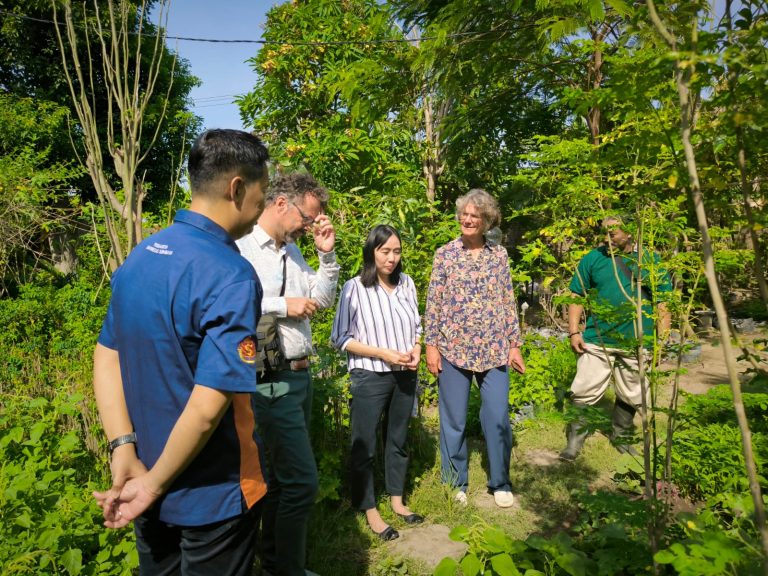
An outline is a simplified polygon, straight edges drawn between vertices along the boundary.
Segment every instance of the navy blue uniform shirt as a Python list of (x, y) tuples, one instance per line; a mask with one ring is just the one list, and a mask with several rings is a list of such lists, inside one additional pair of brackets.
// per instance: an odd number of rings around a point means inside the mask
[(155, 464), (196, 383), (236, 395), (206, 446), (147, 514), (156, 515), (161, 521), (184, 526), (198, 526), (238, 516), (262, 497), (266, 490), (250, 395), (256, 390), (256, 327), (260, 316), (261, 286), (252, 266), (241, 256), (233, 240), (224, 229), (203, 215), (183, 209), (177, 213), (174, 224), (150, 237), (137, 246), (112, 277), (112, 299), (99, 338), (99, 344), (118, 351), (126, 401), (137, 438), (137, 455), (149, 469)]

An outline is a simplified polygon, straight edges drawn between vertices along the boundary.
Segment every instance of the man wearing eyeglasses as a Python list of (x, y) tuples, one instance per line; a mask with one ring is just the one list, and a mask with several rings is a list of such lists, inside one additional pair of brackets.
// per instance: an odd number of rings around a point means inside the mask
[[(313, 351), (310, 320), (318, 309), (329, 307), (335, 302), (339, 270), (334, 250), (335, 229), (325, 212), (329, 193), (307, 173), (292, 173), (274, 178), (266, 195), (266, 206), (252, 233), (237, 241), (241, 253), (255, 268), (263, 286), (262, 315), (275, 315), (279, 348), (278, 363), (259, 376), (255, 403), (257, 424), (266, 445), (270, 465), (269, 486), (263, 509), (261, 554), (263, 574), (304, 576), (305, 568), (307, 523), (318, 487), (317, 471), (308, 432), (312, 398), (309, 358)], [(319, 266), (317, 272), (307, 264), (294, 241), (311, 231), (318, 252)]]

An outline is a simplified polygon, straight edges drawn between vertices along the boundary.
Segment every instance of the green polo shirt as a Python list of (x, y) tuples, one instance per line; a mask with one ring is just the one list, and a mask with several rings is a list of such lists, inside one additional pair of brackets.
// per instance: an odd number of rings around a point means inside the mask
[[(583, 335), (585, 342), (610, 347), (630, 349), (636, 347), (637, 337), (635, 322), (636, 311), (626, 294), (634, 297), (637, 289), (633, 280), (638, 277), (637, 252), (628, 253), (617, 256), (623, 259), (632, 274), (631, 279), (615, 264), (607, 247), (600, 247), (589, 252), (578, 264), (577, 271), (570, 284), (570, 289), (573, 293), (589, 297), (586, 306), (588, 313), (585, 329)], [(642, 271), (642, 284), (655, 293), (672, 291), (672, 286), (667, 272), (660, 267), (658, 254), (644, 252), (645, 265)], [(646, 303), (643, 307), (643, 332), (646, 337), (653, 333), (652, 306)]]

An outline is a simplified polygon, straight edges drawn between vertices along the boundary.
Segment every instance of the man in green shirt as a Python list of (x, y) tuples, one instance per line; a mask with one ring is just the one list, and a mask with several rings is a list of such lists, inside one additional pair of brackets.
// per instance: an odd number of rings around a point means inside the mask
[[(613, 376), (616, 397), (612, 419), (613, 427), (612, 440), (632, 432), (635, 412), (642, 403), (644, 387), (647, 397), (648, 383), (640, 381), (638, 364), (639, 338), (636, 309), (631, 300), (637, 299), (637, 282), (639, 277), (642, 288), (643, 308), (642, 335), (645, 345), (652, 342), (654, 325), (650, 284), (656, 292), (670, 292), (672, 287), (667, 273), (652, 274), (659, 266), (659, 256), (653, 253), (643, 253), (643, 266), (638, 266), (638, 256), (632, 235), (619, 217), (611, 216), (602, 221), (607, 233), (607, 244), (591, 251), (580, 261), (569, 288), (575, 296), (586, 297), (589, 310), (583, 331), (580, 326), (584, 305), (570, 303), (568, 312), (569, 336), (572, 349), (578, 354), (577, 373), (571, 385), (572, 403), (577, 408), (595, 405), (604, 395)], [(581, 418), (567, 425), (567, 446), (560, 454), (561, 460), (572, 461), (577, 457), (588, 435)], [(663, 303), (658, 303), (658, 321), (660, 335), (669, 332), (670, 317)], [(632, 448), (620, 444), (616, 447), (622, 452), (633, 452)]]

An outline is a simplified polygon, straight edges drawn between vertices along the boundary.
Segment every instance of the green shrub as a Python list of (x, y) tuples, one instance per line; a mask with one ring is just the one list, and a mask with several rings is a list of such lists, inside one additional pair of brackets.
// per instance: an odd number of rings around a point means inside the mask
[(535, 334), (526, 338), (522, 351), (526, 366), (526, 374), (520, 374), (513, 370), (510, 371), (510, 386), (509, 401), (512, 406), (519, 409), (526, 405), (532, 405), (538, 408), (549, 409), (561, 407), (566, 394), (576, 372), (576, 357), (571, 350), (568, 341), (552, 337), (546, 338)]
[[(697, 500), (704, 500), (730, 492), (740, 494), (749, 490), (742, 451), (742, 441), (733, 406), (732, 392), (727, 385), (713, 387), (706, 395), (689, 395), (679, 412), (680, 426), (675, 433), (672, 455), (672, 476), (682, 495)], [(765, 464), (768, 460), (768, 395), (765, 384), (744, 385), (742, 397), (752, 432), (753, 449), (761, 485), (765, 488), (768, 484), (764, 476)]]
[[(681, 515), (676, 525), (669, 531), (678, 531), (675, 538), (667, 541), (667, 548), (658, 552), (654, 558), (659, 564), (672, 566), (677, 574), (684, 576), (713, 576), (723, 574), (735, 574), (746, 576), (764, 574), (761, 567), (762, 559), (758, 533), (751, 519), (754, 509), (750, 495), (746, 494), (742, 496), (727, 495), (719, 501), (695, 514)], [(724, 520), (724, 516), (728, 516), (729, 520)]]
[[(672, 478), (683, 496), (696, 500), (704, 500), (728, 492), (743, 493), (749, 490), (742, 450), (741, 435), (738, 428), (730, 424), (712, 423), (692, 426), (675, 433), (672, 455)], [(756, 463), (759, 473), (764, 470), (764, 464), (768, 459), (768, 437), (761, 433), (753, 433), (752, 438)], [(764, 491), (768, 484), (764, 476), (760, 475), (760, 482)]]
[[(654, 573), (653, 560), (648, 542), (647, 525), (649, 518), (649, 509), (645, 501), (628, 499), (625, 495), (607, 492), (579, 493), (583, 512), (570, 533), (560, 532), (550, 537), (532, 535), (524, 540), (512, 539), (500, 528), (481, 522), (469, 528), (460, 526), (451, 531), (451, 539), (464, 542), (469, 546), (465, 556), (458, 562), (450, 558), (443, 559), (434, 572), (436, 576), (514, 575), (585, 576), (635, 576)], [(655, 574), (678, 574), (686, 576), (712, 576), (722, 574), (756, 575), (762, 573), (759, 534), (751, 520), (753, 511), (749, 494), (741, 498), (729, 497), (695, 514), (684, 515), (668, 526), (660, 541), (661, 550), (654, 556), (661, 569)], [(722, 505), (727, 506), (732, 522), (723, 522)]]
[[(701, 424), (718, 423), (738, 426), (733, 405), (733, 397), (729, 385), (720, 385), (712, 388), (704, 395), (689, 395), (680, 410), (680, 417), (686, 421)], [(768, 386), (765, 382), (742, 386), (742, 397), (748, 421), (753, 432), (758, 432), (768, 435)]]
[(102, 516), (90, 493), (109, 486), (108, 465), (86, 449), (82, 432), (85, 423), (81, 419), (84, 397), (59, 395), (49, 401), (43, 398), (3, 395), (0, 412), (0, 564), (0, 574), (129, 575), (138, 563), (132, 529), (108, 530), (102, 526)]
[(514, 540), (497, 527), (482, 523), (469, 528), (459, 526), (451, 532), (451, 538), (468, 544), (467, 554), (458, 562), (449, 558), (443, 559), (435, 571), (436, 576), (454, 576), (460, 568), (462, 576), (539, 574), (580, 576), (593, 575), (634, 575), (650, 573), (651, 558), (646, 539), (644, 522), (647, 518), (645, 503), (627, 500), (624, 496), (603, 493), (598, 495), (584, 495), (585, 514), (573, 537), (561, 531), (550, 538), (534, 534), (523, 540)]
[(83, 384), (90, 381), (91, 359), (95, 342), (104, 316), (109, 295), (109, 290), (100, 291), (83, 281), (63, 282), (61, 278), (41, 273), (34, 282), (22, 286), (17, 298), (0, 300), (0, 355), (5, 361), (0, 364), (0, 393), (19, 393), (50, 396), (58, 392), (81, 391)]

